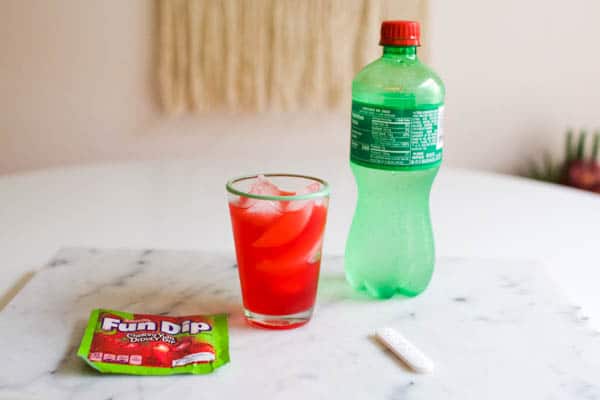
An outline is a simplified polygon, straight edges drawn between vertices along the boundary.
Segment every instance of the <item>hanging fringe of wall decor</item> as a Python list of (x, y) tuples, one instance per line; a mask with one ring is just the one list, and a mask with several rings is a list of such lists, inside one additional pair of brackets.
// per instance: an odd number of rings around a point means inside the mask
[(364, 65), (378, 56), (380, 50), (377, 44), (380, 22), (384, 19), (422, 19), (423, 0), (159, 0), (158, 69), (159, 92), (164, 110), (173, 114), (214, 110), (239, 110), (250, 111), (335, 108), (350, 101), (350, 85), (353, 75)]

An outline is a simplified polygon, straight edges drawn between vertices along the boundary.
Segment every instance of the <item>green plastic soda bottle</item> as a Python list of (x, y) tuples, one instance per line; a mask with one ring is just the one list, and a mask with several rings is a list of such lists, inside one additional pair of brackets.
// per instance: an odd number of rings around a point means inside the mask
[(345, 250), (345, 267), (347, 280), (354, 288), (366, 291), (371, 297), (388, 298), (397, 293), (408, 296), (416, 296), (425, 290), (432, 276), (435, 258), (434, 242), (429, 209), (430, 190), (441, 163), (443, 142), (441, 124), (445, 90), (441, 79), (417, 58), (417, 48), (420, 44), (420, 27), (417, 21), (384, 21), (381, 27), (382, 57), (363, 68), (352, 82), (352, 104), (350, 165), (357, 184), (358, 198), (355, 212)]

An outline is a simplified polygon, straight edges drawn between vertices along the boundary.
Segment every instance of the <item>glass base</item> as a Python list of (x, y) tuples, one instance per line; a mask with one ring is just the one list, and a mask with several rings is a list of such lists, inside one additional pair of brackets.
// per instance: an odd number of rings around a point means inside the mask
[(313, 309), (309, 309), (309, 310), (293, 314), (283, 315), (268, 315), (255, 313), (244, 308), (244, 312), (247, 322), (251, 325), (271, 329), (291, 329), (296, 328), (305, 324), (309, 321), (312, 315)]

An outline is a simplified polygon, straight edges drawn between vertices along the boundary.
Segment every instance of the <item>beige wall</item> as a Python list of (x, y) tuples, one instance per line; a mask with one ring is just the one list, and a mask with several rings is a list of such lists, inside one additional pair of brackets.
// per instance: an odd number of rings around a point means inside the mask
[[(154, 12), (151, 0), (115, 0), (93, 1), (59, 0), (3, 0), (0, 6), (0, 173), (65, 164), (165, 157), (204, 157), (216, 154), (214, 150), (238, 145), (261, 157), (270, 157), (284, 143), (319, 140), (323, 155), (333, 150), (345, 152), (349, 126), (346, 113), (312, 116), (299, 114), (267, 115), (213, 115), (209, 117), (190, 116), (175, 120), (164, 118), (159, 114), (153, 101), (151, 40)], [(505, 1), (429, 0), (430, 34), (426, 37), (430, 58), (448, 85), (446, 159), (448, 164), (513, 172), (525, 158), (548, 146), (557, 148), (565, 125), (600, 126), (600, 55), (594, 50), (600, 33), (600, 3), (589, 0), (574, 0), (569, 3), (540, 0)], [(247, 131), (258, 130), (263, 135), (250, 138)]]
[(153, 105), (149, 100), (149, 71), (147, 67), (151, 54), (147, 39), (151, 14), (147, 1), (81, 1), (5, 0), (0, 5), (0, 66), (0, 107), (2, 114), (0, 125), (0, 171), (84, 161), (112, 156), (119, 157), (132, 149), (147, 124), (152, 124)]
[[(332, 151), (346, 151), (349, 128), (347, 114), (316, 114), (310, 116), (294, 113), (272, 115), (230, 114), (168, 118), (159, 113), (155, 99), (152, 64), (154, 54), (152, 44), (155, 10), (153, 0), (113, 0), (91, 1), (67, 0), (3, 0), (0, 6), (0, 174), (58, 165), (127, 160), (165, 158), (221, 157), (254, 155), (250, 168), (262, 168), (259, 159), (280, 159), (282, 165), (302, 143), (310, 143), (311, 148), (297, 156), (305, 157), (306, 153), (327, 155)], [(315, 143), (319, 143), (319, 153), (314, 153)], [(248, 135), (252, 131), (258, 131), (261, 135)]]
[(559, 1), (555, 0), (429, 0), (431, 62), (440, 72), (447, 86), (446, 153), (448, 160), (456, 165), (502, 171), (514, 171), (522, 167), (525, 160), (547, 149), (561, 155), (565, 131), (568, 126), (593, 128), (600, 128), (600, 55), (598, 44), (600, 37), (600, 2), (592, 0)]

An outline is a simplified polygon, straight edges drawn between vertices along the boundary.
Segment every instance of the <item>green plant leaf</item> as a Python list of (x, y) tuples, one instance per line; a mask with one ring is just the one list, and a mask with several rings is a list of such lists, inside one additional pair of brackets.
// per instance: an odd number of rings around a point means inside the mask
[(574, 133), (572, 129), (568, 129), (566, 139), (566, 161), (567, 163), (573, 160), (575, 156), (574, 139)]
[(540, 163), (532, 160), (528, 162), (525, 175), (526, 176), (532, 179), (548, 182), (559, 182), (562, 176), (562, 165), (554, 163), (550, 154), (546, 152), (543, 156), (542, 162)]
[(578, 160), (582, 160), (584, 159), (585, 145), (587, 134), (586, 130), (581, 130), (579, 136), (577, 147), (577, 151), (576, 158)]
[(559, 179), (558, 175), (560, 172), (560, 164), (555, 164), (551, 155), (549, 152), (545, 152), (543, 156), (543, 180), (550, 182), (557, 182)]
[(564, 163), (558, 163), (556, 166), (554, 174), (554, 181), (558, 183), (562, 181), (565, 176), (567, 172), (567, 164), (563, 162)]
[(541, 173), (536, 162), (534, 161), (530, 161), (528, 162), (527, 171), (527, 175), (528, 177), (536, 180), (540, 180), (542, 174)]
[(592, 149), (591, 160), (593, 162), (597, 162), (598, 160), (598, 154), (600, 150), (600, 130), (594, 133)]
[(543, 155), (543, 165), (544, 175), (550, 177), (553, 175), (554, 166), (551, 154), (549, 152), (545, 152)]

